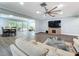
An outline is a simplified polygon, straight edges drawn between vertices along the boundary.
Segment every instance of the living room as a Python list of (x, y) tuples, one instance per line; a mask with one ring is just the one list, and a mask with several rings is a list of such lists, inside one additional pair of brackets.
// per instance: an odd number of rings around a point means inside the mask
[(79, 55), (79, 37), (79, 12), (79, 2), (0, 2), (0, 48), (0, 56), (74, 56)]

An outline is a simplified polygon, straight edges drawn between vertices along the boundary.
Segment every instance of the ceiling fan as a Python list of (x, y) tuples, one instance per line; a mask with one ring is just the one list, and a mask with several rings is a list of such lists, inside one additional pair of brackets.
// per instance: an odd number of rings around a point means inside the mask
[(45, 9), (45, 14), (44, 12), (45, 16), (47, 14), (53, 17), (55, 17), (58, 13), (59, 15), (59, 12), (63, 11), (61, 10), (55, 10), (59, 7), (57, 6), (56, 6), (53, 8), (49, 10), (48, 8), (47, 10), (47, 4), (44, 2), (39, 5)]

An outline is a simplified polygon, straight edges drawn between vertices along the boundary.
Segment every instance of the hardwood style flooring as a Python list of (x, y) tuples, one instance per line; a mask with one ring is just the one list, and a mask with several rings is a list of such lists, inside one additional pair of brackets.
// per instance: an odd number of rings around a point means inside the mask
[(14, 44), (15, 38), (16, 37), (0, 37), (0, 56), (11, 56), (12, 54), (10, 50), (10, 46), (9, 48), (10, 44)]
[(15, 36), (11, 37), (4, 37), (0, 36), (0, 56), (12, 56), (12, 54), (9, 46), (12, 44), (14, 44), (16, 39), (20, 38), (28, 40), (34, 39), (35, 35), (34, 32), (18, 32), (16, 38)]
[[(15, 37), (4, 37), (0, 36), (0, 56), (12, 56), (12, 54), (9, 46), (12, 44), (14, 44), (15, 40), (19, 38), (20, 38), (30, 41), (28, 40), (36, 39), (34, 40), (41, 42), (42, 43), (51, 35), (49, 35), (45, 33), (39, 33), (35, 34), (34, 32), (29, 32), (25, 31), (27, 32), (17, 32), (17, 36)], [(63, 38), (65, 41), (67, 38), (67, 41), (72, 42), (72, 37), (70, 36), (68, 37)], [(61, 37), (60, 35), (59, 37)]]

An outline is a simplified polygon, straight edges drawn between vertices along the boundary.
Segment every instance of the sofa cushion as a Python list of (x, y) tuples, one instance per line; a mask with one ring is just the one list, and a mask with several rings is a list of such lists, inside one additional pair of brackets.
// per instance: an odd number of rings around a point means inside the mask
[(79, 39), (74, 38), (73, 40), (74, 44), (73, 45), (78, 53), (79, 51)]
[(69, 52), (56, 48), (55, 50), (49, 50), (49, 51), (46, 56), (74, 56), (76, 54)]
[(49, 50), (49, 51), (46, 56), (59, 56), (57, 55), (55, 50)]
[(79, 40), (74, 38), (73, 40), (74, 44), (72, 45), (79, 47)]
[(79, 39), (74, 38), (73, 41), (75, 45), (76, 43), (79, 47)]
[(27, 56), (27, 55), (20, 51), (16, 46), (12, 44), (11, 46), (10, 44), (10, 48), (13, 56)]
[(34, 42), (30, 41), (31, 42), (21, 39), (17, 39), (16, 42), (15, 42), (18, 47), (26, 53), (31, 56), (40, 56), (45, 54), (48, 50), (40, 46)]

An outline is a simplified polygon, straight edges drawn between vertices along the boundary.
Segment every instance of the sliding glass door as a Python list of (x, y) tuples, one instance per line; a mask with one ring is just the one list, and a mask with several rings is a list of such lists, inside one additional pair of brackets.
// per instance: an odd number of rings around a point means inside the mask
[(7, 20), (6, 22), (6, 26), (5, 27), (11, 28), (12, 27), (16, 27), (17, 29), (17, 31), (35, 31), (35, 21), (33, 20), (22, 21), (16, 20)]
[(5, 29), (6, 28), (16, 27), (17, 26), (17, 22), (13, 20), (8, 20), (7, 18), (6, 23)]
[(17, 23), (16, 27), (18, 31), (22, 31), (23, 27), (22, 22), (20, 21), (16, 21)]

